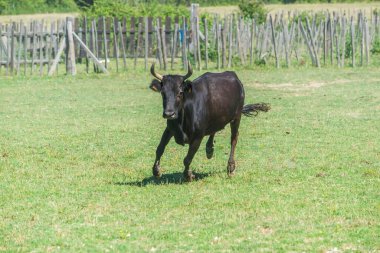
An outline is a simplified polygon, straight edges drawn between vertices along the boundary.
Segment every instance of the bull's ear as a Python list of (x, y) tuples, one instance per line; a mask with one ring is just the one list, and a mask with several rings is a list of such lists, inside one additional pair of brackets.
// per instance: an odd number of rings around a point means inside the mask
[(161, 90), (162, 85), (161, 82), (155, 79), (153, 79), (149, 87), (151, 89), (156, 92), (160, 92)]
[(183, 85), (183, 91), (187, 93), (190, 93), (192, 90), (192, 82), (188, 80), (186, 80)]

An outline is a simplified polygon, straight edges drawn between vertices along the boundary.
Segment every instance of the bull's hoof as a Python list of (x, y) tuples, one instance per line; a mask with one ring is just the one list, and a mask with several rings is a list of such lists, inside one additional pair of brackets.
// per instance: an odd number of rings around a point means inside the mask
[(229, 176), (233, 176), (235, 173), (235, 168), (236, 170), (235, 163), (236, 162), (228, 162), (227, 171), (227, 172)]
[(190, 171), (185, 171), (184, 173), (184, 177), (186, 182), (190, 182), (194, 180), (195, 179), (195, 175), (191, 173), (193, 172)]
[(206, 146), (206, 156), (209, 160), (210, 159), (213, 157), (214, 149), (215, 148)]
[(157, 161), (156, 165), (155, 163), (152, 169), (154, 177), (159, 178), (162, 176), (162, 175), (159, 163)]

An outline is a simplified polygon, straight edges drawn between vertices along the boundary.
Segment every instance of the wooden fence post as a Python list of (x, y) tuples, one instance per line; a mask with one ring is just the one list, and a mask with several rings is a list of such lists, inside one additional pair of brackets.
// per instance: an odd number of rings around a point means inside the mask
[(164, 70), (167, 70), (167, 53), (166, 46), (165, 29), (165, 25), (163, 25), (161, 31), (161, 40), (162, 50), (163, 62)]
[(140, 21), (138, 24), (138, 31), (137, 40), (137, 44), (135, 48), (134, 55), (134, 68), (136, 68), (137, 64), (137, 60), (139, 53), (141, 45), (141, 38), (142, 28), (142, 24)]
[(23, 43), (24, 49), (24, 76), (26, 76), (27, 62), (27, 28), (24, 24), (23, 26), (24, 36), (24, 45)]
[(126, 56), (126, 52), (125, 45), (124, 41), (125, 41), (123, 37), (123, 31), (121, 26), (121, 22), (118, 22), (119, 35), (120, 39), (121, 46), (122, 50), (123, 60), (123, 69), (125, 70), (127, 69)]
[(163, 56), (161, 42), (160, 24), (159, 19), (157, 19), (157, 20), (156, 29), (157, 44), (158, 52), (158, 57), (160, 66), (160, 70), (162, 68)]
[(186, 19), (187, 18), (183, 17), (183, 29), (182, 46), (182, 51), (183, 67), (185, 71), (186, 69), (186, 72), (188, 67), (187, 50), (187, 34)]
[(227, 34), (227, 28), (228, 24), (227, 15), (224, 19), (224, 23), (221, 30), (221, 35), (222, 53), (222, 68), (225, 68), (227, 65), (226, 48), (227, 38), (226, 40)]
[(117, 36), (120, 31), (118, 25), (118, 20), (117, 18), (113, 18), (113, 31), (114, 55), (113, 55), (116, 61), (116, 72), (120, 71), (119, 70), (119, 45), (118, 36)]
[(272, 17), (270, 14), (270, 22), (272, 34), (272, 39), (274, 50), (276, 62), (276, 68), (279, 68), (280, 67), (279, 62), (277, 50), (275, 36), (274, 27)]
[(68, 19), (66, 24), (67, 28), (66, 35), (67, 39), (66, 40), (67, 42), (66, 47), (68, 47), (67, 52), (67, 56), (66, 58), (68, 59), (66, 65), (66, 70), (67, 74), (76, 75), (75, 55), (75, 50), (73, 38), (72, 21), (71, 19)]
[(368, 21), (366, 17), (364, 20), (364, 24), (365, 42), (365, 51), (366, 61), (366, 65), (367, 67), (370, 63), (370, 42), (371, 40), (369, 30)]
[(10, 55), (9, 59), (10, 63), (10, 74), (12, 75), (14, 74), (15, 60), (15, 31), (16, 27), (14, 21), (10, 26)]
[(205, 68), (207, 71), (208, 67), (208, 45), (209, 47), (208, 38), (208, 27), (207, 18), (204, 18), (204, 23), (205, 39)]
[(353, 16), (351, 16), (351, 44), (352, 52), (351, 50), (352, 58), (352, 67), (355, 68), (355, 45), (356, 47), (355, 40), (355, 29)]
[(219, 71), (220, 67), (220, 37), (221, 27), (218, 22), (217, 24), (216, 22), (217, 27), (216, 28), (216, 38), (217, 54), (217, 68)]
[(148, 21), (148, 17), (145, 17), (144, 20), (144, 33), (145, 37), (144, 44), (145, 51), (144, 56), (144, 62), (145, 70), (149, 69), (148, 68), (148, 57), (149, 49), (148, 51), (149, 43), (149, 30)]
[(282, 24), (284, 40), (285, 52), (286, 66), (288, 67), (290, 66), (289, 53), (289, 45), (288, 28), (288, 24), (286, 21), (285, 24), (283, 19), (281, 19), (281, 24)]
[(197, 57), (196, 57), (198, 60), (198, 70), (201, 70), (201, 57), (200, 40), (200, 28), (199, 23), (199, 19), (198, 15), (195, 19), (196, 23), (196, 27), (195, 25), (196, 31), (196, 39), (197, 51), (196, 49), (197, 53)]
[(107, 34), (106, 21), (107, 21), (103, 15), (102, 17), (102, 22), (103, 28), (102, 26), (103, 32), (103, 37), (104, 43), (103, 41), (104, 49), (104, 54), (105, 68), (109, 67), (108, 66), (108, 49)]
[(233, 16), (230, 16), (229, 25), (229, 37), (228, 35), (229, 40), (228, 55), (228, 67), (229, 69), (232, 65), (232, 56), (233, 52), (232, 54), (233, 40)]
[(174, 35), (172, 48), (171, 55), (171, 69), (173, 70), (174, 63), (174, 59), (176, 54), (177, 41), (178, 35), (178, 23), (175, 23)]
[(254, 46), (255, 31), (255, 27), (256, 25), (255, 23), (255, 19), (252, 19), (251, 22), (252, 22), (251, 26), (250, 39), (250, 64), (252, 67), (253, 63)]
[[(42, 21), (39, 25), (39, 50), (40, 72), (40, 76), (42, 76), (43, 72), (43, 38), (44, 40), (43, 31), (43, 26), (44, 20), (42, 20)], [(74, 66), (75, 64), (75, 53), (74, 54)], [(75, 48), (74, 48), (74, 52), (75, 52)], [(74, 47), (74, 44), (73, 46)]]
[[(31, 75), (33, 75), (34, 67), (34, 63), (36, 51), (36, 21), (34, 21), (30, 24), (32, 25), (32, 37), (30, 42), (32, 43), (32, 56), (31, 71)], [(66, 60), (67, 62), (67, 57)]]

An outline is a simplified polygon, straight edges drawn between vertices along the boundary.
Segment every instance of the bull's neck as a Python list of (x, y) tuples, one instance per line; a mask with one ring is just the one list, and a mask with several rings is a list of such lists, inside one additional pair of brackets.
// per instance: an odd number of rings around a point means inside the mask
[(176, 143), (183, 145), (188, 142), (187, 136), (183, 129), (184, 121), (184, 113), (183, 109), (180, 109), (179, 114), (177, 119), (173, 120), (167, 120), (167, 125), (170, 130), (172, 133), (175, 139)]

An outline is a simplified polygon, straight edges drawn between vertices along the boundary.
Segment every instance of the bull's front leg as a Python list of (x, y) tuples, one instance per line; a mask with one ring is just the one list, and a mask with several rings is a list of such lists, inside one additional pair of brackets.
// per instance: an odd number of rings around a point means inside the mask
[(162, 174), (160, 170), (160, 160), (164, 152), (166, 146), (172, 137), (173, 136), (171, 132), (170, 132), (168, 128), (166, 128), (163, 133), (161, 139), (161, 140), (156, 150), (156, 156), (155, 161), (153, 167), (153, 175), (158, 178), (161, 177)]
[(211, 134), (206, 144), (206, 155), (208, 159), (211, 159), (213, 155), (214, 149), (214, 139), (215, 133)]
[(189, 145), (189, 149), (187, 154), (183, 161), (185, 166), (184, 173), (185, 180), (189, 182), (193, 180), (195, 177), (190, 169), (190, 165), (202, 141), (202, 137), (198, 138), (197, 138), (191, 141)]

